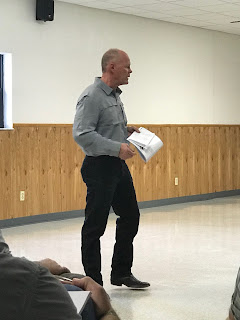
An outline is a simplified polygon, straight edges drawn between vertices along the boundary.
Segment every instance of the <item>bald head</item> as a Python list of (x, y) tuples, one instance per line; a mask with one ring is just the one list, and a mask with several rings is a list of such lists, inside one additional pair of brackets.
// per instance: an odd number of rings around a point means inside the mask
[(130, 60), (128, 56), (124, 51), (117, 49), (110, 49), (103, 55), (102, 60), (102, 75), (101, 80), (106, 83), (109, 87), (114, 88), (118, 87), (119, 85), (128, 84), (128, 78), (129, 78), (132, 71), (130, 65)]
[(110, 49), (106, 52), (104, 54), (102, 58), (101, 64), (102, 68), (102, 72), (106, 72), (107, 68), (107, 65), (111, 62), (116, 62), (120, 57), (120, 52), (122, 52), (121, 50), (114, 48), (115, 49)]

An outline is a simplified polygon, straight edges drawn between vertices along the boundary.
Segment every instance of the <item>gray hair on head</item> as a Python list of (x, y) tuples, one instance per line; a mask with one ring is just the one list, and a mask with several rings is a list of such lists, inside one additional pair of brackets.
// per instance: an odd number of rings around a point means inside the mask
[(110, 49), (106, 52), (104, 54), (102, 58), (101, 64), (102, 68), (102, 72), (106, 72), (106, 70), (107, 66), (110, 61), (116, 61), (119, 56), (119, 54), (120, 50), (115, 48), (114, 49)]

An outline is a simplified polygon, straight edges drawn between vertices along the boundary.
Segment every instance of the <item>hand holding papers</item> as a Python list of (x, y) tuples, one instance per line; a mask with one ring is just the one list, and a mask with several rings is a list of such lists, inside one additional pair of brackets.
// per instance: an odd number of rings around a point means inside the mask
[(146, 162), (163, 146), (163, 143), (159, 137), (158, 137), (152, 132), (142, 127), (139, 128), (140, 133), (134, 132), (127, 138), (128, 141), (134, 145), (137, 149), (142, 159)]

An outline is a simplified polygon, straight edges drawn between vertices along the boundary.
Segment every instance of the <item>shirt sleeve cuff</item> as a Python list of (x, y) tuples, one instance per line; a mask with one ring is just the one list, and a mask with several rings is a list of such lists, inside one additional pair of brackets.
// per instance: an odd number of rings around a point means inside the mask
[(114, 141), (112, 145), (112, 147), (110, 151), (109, 150), (109, 155), (111, 156), (118, 157), (119, 155), (120, 150), (121, 146), (121, 143), (120, 142), (116, 142)]

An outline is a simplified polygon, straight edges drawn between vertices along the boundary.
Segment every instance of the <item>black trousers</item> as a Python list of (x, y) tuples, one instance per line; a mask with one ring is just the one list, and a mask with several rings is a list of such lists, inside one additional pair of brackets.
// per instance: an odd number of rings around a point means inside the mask
[(116, 225), (116, 240), (113, 253), (111, 277), (117, 277), (130, 275), (133, 261), (133, 240), (138, 231), (139, 219), (140, 215), (135, 192), (131, 175), (125, 162), (119, 158), (107, 156), (92, 157), (86, 156), (81, 169), (82, 177), (87, 186), (87, 193), (85, 215), (85, 220), (82, 229), (82, 261), (86, 275), (90, 276), (97, 282), (102, 285), (100, 242), (100, 237), (104, 234), (111, 206), (118, 217)]

